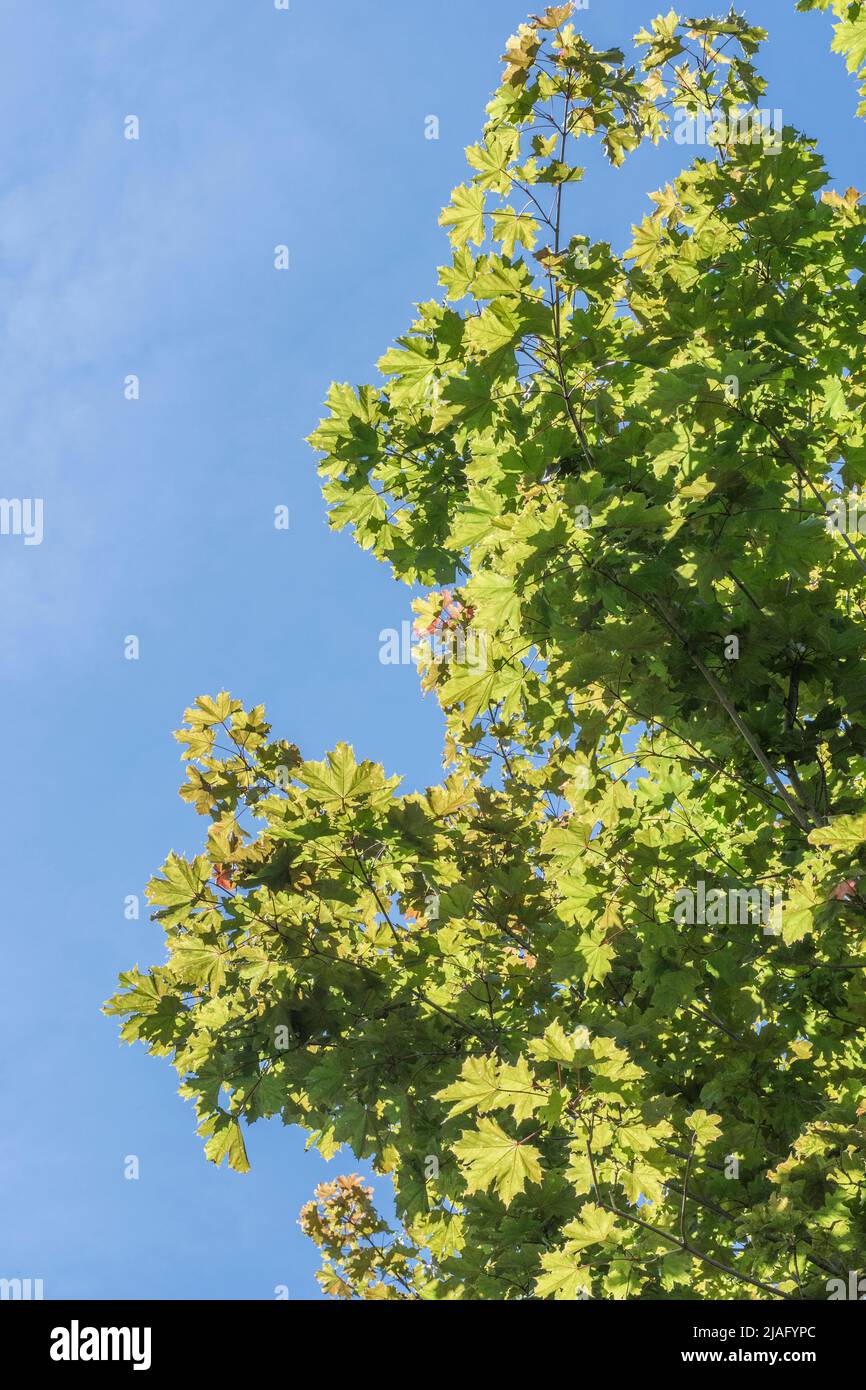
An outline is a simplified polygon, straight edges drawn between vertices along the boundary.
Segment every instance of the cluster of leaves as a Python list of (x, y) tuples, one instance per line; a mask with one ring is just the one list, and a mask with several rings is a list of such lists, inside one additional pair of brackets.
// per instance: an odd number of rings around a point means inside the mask
[[(314, 434), (332, 519), (407, 581), (450, 586), (418, 605), (422, 632), (472, 625), (485, 635), (483, 662), (454, 648), (423, 674), (446, 714), (445, 781), (416, 795), (341, 744), (320, 764), (272, 738), (263, 714), (225, 695), (197, 700), (182, 731), (189, 801), (211, 821), (205, 852), (191, 863), (172, 855), (148, 891), (170, 948), (165, 965), (128, 973), (107, 1009), (124, 1017), (123, 1035), (172, 1060), (197, 1111), (209, 1158), (246, 1168), (243, 1126), (271, 1114), (303, 1127), (328, 1158), (344, 1145), (393, 1179), (400, 1231), (390, 1233), (356, 1178), (328, 1185), (302, 1222), (324, 1253), (323, 1287), (339, 1296), (434, 1299), (812, 1297), (862, 1262), (866, 1240), (866, 897), (866, 685), (861, 676), (866, 561), (856, 538), (827, 529), (826, 509), (838, 491), (864, 485), (864, 225), (859, 193), (835, 194), (812, 141), (786, 126), (780, 147), (733, 134), (765, 90), (752, 60), (764, 35), (733, 12), (724, 19), (659, 18), (639, 35), (641, 70), (585, 42), (562, 4), (529, 21), (510, 42), (482, 141), (468, 151), (472, 175), (442, 215), (453, 245), (441, 302), (422, 304), (415, 325), (381, 361), (384, 385), (331, 388), (329, 416)], [(653, 200), (626, 256), (564, 231), (575, 141), (598, 135), (612, 163), (668, 133), (675, 110), (719, 115), (711, 149)], [(760, 889), (784, 897), (780, 935), (755, 922), (678, 921), (676, 895), (701, 881), (737, 893)]]
[(798, 0), (797, 8), (801, 11), (830, 10), (837, 17), (832, 46), (834, 51), (845, 57), (849, 73), (856, 74), (860, 87), (860, 94), (864, 99), (858, 110), (858, 115), (866, 116), (866, 6), (862, 0)]
[(357, 1175), (339, 1177), (335, 1182), (319, 1184), (314, 1199), (301, 1210), (300, 1221), (301, 1229), (322, 1251), (325, 1263), (319, 1277), (323, 1289), (329, 1296), (342, 1299), (387, 1300), (417, 1296), (424, 1283), (416, 1251), (391, 1239), (391, 1232), (373, 1206), (373, 1190)]

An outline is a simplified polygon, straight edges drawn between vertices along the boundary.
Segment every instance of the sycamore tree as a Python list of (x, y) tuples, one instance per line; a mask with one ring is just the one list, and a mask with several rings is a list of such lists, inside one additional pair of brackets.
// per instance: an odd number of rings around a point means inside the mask
[[(197, 699), (179, 733), (187, 775), (181, 794), (210, 824), (201, 856), (171, 856), (148, 892), (169, 948), (165, 964), (126, 973), (106, 1011), (121, 1016), (123, 1037), (171, 1060), (198, 1115), (207, 1158), (245, 1171), (244, 1127), (270, 1115), (303, 1127), (326, 1158), (344, 1149), (393, 1179), (397, 1228), (384, 1221), (357, 1175), (322, 1185), (300, 1222), (322, 1251), (324, 1290), (360, 1299), (831, 1298), (866, 1261), (866, 684), (863, 673), (866, 531), (864, 215), (858, 191), (836, 192), (811, 138), (766, 116), (756, 56), (766, 34), (743, 18), (657, 18), (637, 35), (639, 66), (582, 38), (565, 3), (519, 26), (464, 182), (441, 217), (452, 242), (440, 299), (419, 305), (417, 320), (381, 361), (378, 385), (332, 387), (327, 416), (314, 435), (331, 521), (428, 598), (416, 601), (420, 683), (440, 701), (447, 725), (441, 785), (415, 794), (344, 744), (315, 763), (227, 693)], [(624, 257), (580, 234), (579, 142), (598, 139), (615, 167), (648, 140), (687, 143), (704, 142), (681, 176), (655, 193)], [(859, 3), (803, 2), (836, 12), (835, 47), (863, 77), (866, 12)]]

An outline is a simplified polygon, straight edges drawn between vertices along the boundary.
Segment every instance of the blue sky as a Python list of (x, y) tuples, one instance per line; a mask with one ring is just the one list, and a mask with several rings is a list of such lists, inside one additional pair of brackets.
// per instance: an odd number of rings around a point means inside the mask
[[(329, 380), (370, 381), (374, 362), (411, 319), (413, 303), (436, 293), (435, 267), (448, 257), (437, 213), (464, 174), (463, 147), (476, 139), (505, 38), (525, 16), (519, 0), (293, 0), (287, 13), (268, 0), (5, 1), (0, 19), (0, 123), (7, 133), (0, 175), (0, 494), (45, 499), (43, 544), (0, 535), (0, 713), (3, 719), (2, 900), (0, 1276), (44, 1278), (46, 1297), (270, 1298), (284, 1284), (293, 1298), (317, 1297), (315, 1255), (295, 1221), (318, 1180), (357, 1168), (350, 1155), (327, 1165), (275, 1121), (249, 1132), (252, 1173), (245, 1178), (207, 1165), (171, 1068), (117, 1042), (116, 1025), (98, 1012), (120, 969), (163, 959), (158, 928), (124, 919), (123, 906), (172, 850), (196, 853), (203, 823), (175, 795), (182, 776), (172, 732), (196, 694), (227, 688), (249, 703), (265, 702), (276, 731), (316, 758), (342, 738), (416, 788), (439, 779), (440, 720), (409, 668), (379, 664), (379, 631), (409, 618), (409, 597), (371, 558), (328, 530), (306, 434), (316, 425)], [(766, 103), (817, 138), (840, 189), (863, 180), (863, 125), (855, 121), (856, 90), (830, 49), (827, 17), (795, 15), (791, 0), (750, 0), (746, 13), (772, 31), (761, 64), (771, 83)], [(651, 190), (675, 174), (690, 151), (675, 146), (642, 152), (615, 175), (587, 148), (588, 177), (576, 193), (574, 230), (624, 246)], [(659, 8), (632, 0), (593, 0), (577, 21), (597, 45), (621, 44)], [(291, 270), (274, 270), (274, 245), (290, 247)], [(273, 529), (274, 507), (290, 507), (289, 532)], [(124, 117), (139, 116), (140, 140), (123, 139)], [(124, 399), (124, 378), (140, 376), (140, 400)], [(123, 659), (126, 635), (140, 638), (140, 660)], [(124, 1180), (124, 1158), (139, 1157), (140, 1180)], [(439, 116), (440, 140), (424, 139), (425, 118)]]

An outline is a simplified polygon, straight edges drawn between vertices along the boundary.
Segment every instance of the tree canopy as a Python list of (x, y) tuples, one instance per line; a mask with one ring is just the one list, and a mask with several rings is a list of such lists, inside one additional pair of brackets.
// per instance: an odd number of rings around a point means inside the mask
[[(197, 1112), (207, 1158), (246, 1170), (244, 1126), (277, 1114), (330, 1158), (343, 1146), (393, 1180), (398, 1228), (383, 1220), (357, 1175), (325, 1184), (302, 1214), (302, 1227), (321, 1247), (326, 1292), (369, 1299), (813, 1298), (863, 1261), (866, 1239), (866, 689), (862, 669), (866, 514), (864, 215), (858, 190), (836, 193), (812, 138), (766, 119), (757, 55), (766, 34), (733, 11), (721, 20), (659, 16), (636, 36), (640, 63), (587, 43), (565, 3), (529, 19), (507, 43), (504, 72), (466, 178), (441, 216), (452, 246), (441, 290), (379, 363), (378, 385), (332, 387), (326, 417), (314, 434), (330, 519), (407, 583), (433, 589), (416, 607), (420, 678), (447, 718), (442, 784), (416, 794), (344, 744), (313, 762), (227, 693), (196, 699), (181, 730), (188, 802), (211, 823), (199, 858), (170, 857), (148, 891), (169, 950), (166, 964), (127, 972), (106, 1011), (122, 1016), (122, 1037), (172, 1061)], [(611, 163), (702, 121), (708, 143), (677, 180), (656, 191), (624, 257), (579, 233), (579, 142), (598, 139)], [(838, 0), (802, 0), (798, 8), (834, 11), (834, 45), (866, 88), (866, 7)]]

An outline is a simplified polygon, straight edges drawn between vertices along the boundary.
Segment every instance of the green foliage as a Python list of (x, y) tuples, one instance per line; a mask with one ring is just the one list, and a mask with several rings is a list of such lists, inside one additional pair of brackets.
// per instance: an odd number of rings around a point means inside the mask
[[(827, 526), (827, 506), (864, 486), (864, 216), (857, 191), (835, 194), (811, 139), (786, 126), (781, 142), (736, 136), (765, 89), (752, 60), (764, 35), (737, 15), (705, 20), (660, 17), (638, 35), (642, 68), (589, 46), (560, 5), (519, 28), (465, 183), (441, 217), (453, 245), (440, 302), (420, 304), (416, 323), (380, 363), (383, 385), (331, 388), (328, 416), (314, 435), (331, 519), (406, 581), (453, 586), (417, 604), (419, 635), (448, 636), (445, 654), (418, 653), (422, 687), (436, 693), (448, 720), (442, 785), (412, 795), (345, 745), (313, 764), (225, 693), (186, 712), (184, 796), (210, 823), (204, 854), (190, 863), (172, 854), (149, 893), (169, 946), (166, 964), (126, 974), (107, 1011), (122, 1016), (124, 1037), (172, 1060), (198, 1113), (208, 1157), (245, 1169), (243, 1126), (270, 1115), (303, 1127), (326, 1157), (344, 1146), (393, 1178), (400, 1231), (388, 1230), (358, 1178), (323, 1187), (302, 1222), (324, 1253), (323, 1287), (340, 1297), (428, 1299), (823, 1297), (827, 1280), (862, 1265), (866, 1243), (866, 897), (866, 685), (862, 673), (865, 563), (861, 536)], [(645, 141), (666, 138), (676, 112), (716, 114), (709, 151), (652, 199), (625, 258), (565, 227), (580, 175), (573, 144), (597, 136), (614, 166)], [(837, 44), (862, 64), (861, 6), (836, 3)], [(701, 892), (701, 910), (678, 911), (684, 895)], [(778, 929), (763, 907), (782, 902)], [(759, 912), (728, 910), (753, 897)]]
[(820, 10), (830, 10), (839, 19), (834, 31), (832, 47), (834, 52), (842, 54), (846, 60), (848, 71), (856, 75), (860, 84), (860, 94), (864, 99), (858, 109), (858, 115), (866, 116), (866, 6), (862, 0), (798, 0), (797, 8), (801, 11)]

